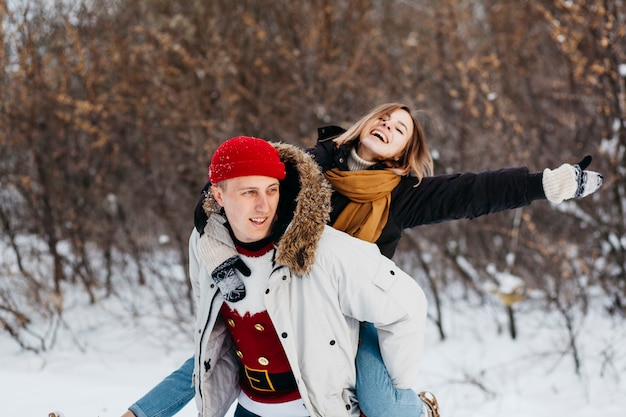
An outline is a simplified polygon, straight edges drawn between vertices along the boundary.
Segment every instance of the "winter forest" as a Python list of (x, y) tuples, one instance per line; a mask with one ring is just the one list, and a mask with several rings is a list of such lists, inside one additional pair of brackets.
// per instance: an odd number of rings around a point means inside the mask
[[(441, 349), (462, 330), (450, 317), (458, 313), (484, 321), (481, 330), (515, 345), (545, 334), (559, 334), (559, 342), (541, 354), (556, 358), (571, 379), (600, 378), (606, 386), (625, 384), (626, 360), (624, 321), (626, 313), (626, 5), (623, 0), (335, 0), (290, 1), (284, 0), (0, 0), (0, 346), (0, 355), (45, 355), (69, 343), (83, 344), (75, 312), (101, 311), (103, 305), (116, 305), (115, 321), (140, 323), (148, 317), (162, 324), (160, 331), (173, 340), (187, 335), (195, 313), (186, 272), (189, 233), (193, 225), (193, 209), (205, 182), (210, 155), (223, 140), (242, 134), (307, 146), (315, 144), (318, 127), (335, 124), (346, 127), (381, 102), (407, 103), (423, 124), (438, 174), (527, 166), (532, 173), (593, 157), (590, 168), (605, 175), (602, 189), (588, 197), (554, 205), (542, 200), (527, 207), (482, 217), (420, 227), (405, 233), (394, 260), (419, 281), (429, 298), (429, 350)], [(586, 349), (590, 317), (602, 323), (601, 369), (589, 371)], [(471, 386), (483, 397), (498, 396), (488, 376), (461, 374), (449, 377)], [(139, 395), (152, 386), (149, 381), (137, 389)], [(469, 415), (460, 407), (451, 415)]]

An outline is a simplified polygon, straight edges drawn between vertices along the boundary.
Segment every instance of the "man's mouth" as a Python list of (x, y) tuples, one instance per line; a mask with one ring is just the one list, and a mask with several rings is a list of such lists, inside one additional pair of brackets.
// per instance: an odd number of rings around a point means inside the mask
[(260, 218), (250, 218), (250, 219), (253, 223), (260, 224), (261, 224), (267, 219), (264, 217)]

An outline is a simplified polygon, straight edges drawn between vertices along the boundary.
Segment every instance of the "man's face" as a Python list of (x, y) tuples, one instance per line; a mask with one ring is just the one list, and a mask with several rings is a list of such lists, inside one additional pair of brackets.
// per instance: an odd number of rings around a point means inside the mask
[(249, 243), (258, 241), (269, 236), (275, 219), (279, 198), (279, 179), (265, 176), (242, 176), (223, 181), (217, 185), (212, 185), (212, 192), (215, 199), (223, 208), (235, 236), (238, 240), (244, 243)]

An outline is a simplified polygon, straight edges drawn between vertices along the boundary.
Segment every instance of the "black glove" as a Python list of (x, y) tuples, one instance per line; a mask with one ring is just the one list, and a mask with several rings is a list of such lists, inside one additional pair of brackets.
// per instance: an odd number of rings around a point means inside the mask
[(601, 187), (603, 180), (603, 176), (597, 172), (586, 170), (592, 159), (591, 155), (586, 155), (577, 165), (564, 164), (554, 170), (544, 169), (542, 181), (546, 197), (550, 202), (559, 203), (567, 199), (584, 197), (596, 191)]
[(240, 271), (243, 276), (250, 276), (251, 272), (247, 265), (243, 262), (239, 256), (236, 255), (229, 258), (213, 270), (211, 274), (213, 280), (220, 290), (224, 298), (230, 302), (235, 302), (239, 301), (245, 297), (246, 293), (244, 284), (240, 277), (237, 275), (236, 270)]

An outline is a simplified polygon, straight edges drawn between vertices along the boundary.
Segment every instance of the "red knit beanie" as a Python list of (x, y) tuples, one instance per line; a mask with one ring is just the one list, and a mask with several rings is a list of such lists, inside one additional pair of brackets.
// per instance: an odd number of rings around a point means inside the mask
[(225, 180), (237, 177), (258, 175), (271, 177), (282, 180), (286, 177), (286, 172), (284, 164), (280, 159), (279, 152), (269, 143), (262, 139), (244, 136), (240, 136), (229, 139), (217, 148), (212, 158), (209, 168), (209, 179), (212, 184)]

